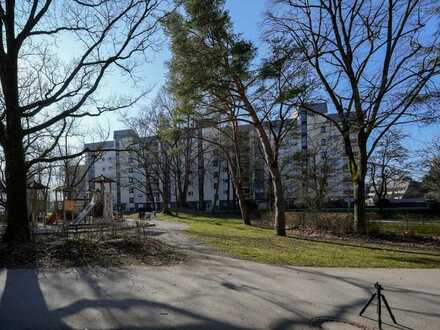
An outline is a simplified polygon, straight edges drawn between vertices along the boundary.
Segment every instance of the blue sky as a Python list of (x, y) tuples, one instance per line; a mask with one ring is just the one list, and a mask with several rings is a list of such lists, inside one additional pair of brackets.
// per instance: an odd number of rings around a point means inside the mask
[[(166, 63), (170, 56), (166, 39), (164, 38), (160, 52), (149, 52), (147, 56), (148, 63), (143, 64), (140, 73), (142, 77), (141, 81), (136, 86), (132, 86), (132, 82), (115, 74), (111, 74), (106, 80), (103, 90), (105, 95), (114, 95), (122, 93), (126, 91), (136, 91), (138, 89), (152, 89), (151, 93), (138, 105), (148, 104), (154, 97), (159, 88), (165, 83), (167, 69)], [(251, 40), (256, 44), (260, 44), (260, 40), (262, 29), (262, 22), (264, 13), (270, 4), (270, 0), (230, 0), (226, 2), (226, 6), (229, 11), (234, 24), (235, 31), (242, 34), (246, 39)], [(101, 117), (99, 122), (104, 126), (109, 126), (111, 130), (121, 129), (125, 128), (119, 113), (110, 113)], [(87, 126), (96, 126), (96, 118), (89, 118), (84, 120)], [(70, 53), (74, 52), (74, 44), (63, 50)], [(136, 107), (129, 111), (133, 114), (137, 109)]]
[[(142, 66), (141, 75), (141, 81), (138, 86), (127, 87), (131, 85), (130, 80), (114, 75), (110, 76), (105, 85), (105, 93), (111, 95), (117, 94), (129, 90), (135, 90), (143, 88), (152, 88), (152, 91), (141, 104), (148, 104), (154, 97), (158, 89), (164, 84), (166, 76), (166, 63), (170, 55), (165, 38), (162, 44), (162, 49), (158, 52), (150, 52), (147, 57), (150, 61)], [(235, 31), (242, 34), (245, 38), (254, 42), (257, 46), (261, 45), (261, 35), (263, 30), (262, 23), (264, 14), (270, 5), (271, 0), (226, 0), (226, 6), (230, 13), (234, 26)], [(415, 125), (406, 128), (411, 137), (405, 141), (406, 146), (411, 149), (416, 149), (425, 143), (430, 141), (434, 135), (440, 136), (440, 129), (439, 125), (423, 126)], [(103, 125), (108, 126), (111, 130), (122, 129), (125, 127), (120, 119), (122, 115), (115, 113), (105, 115), (99, 122)], [(96, 118), (90, 118), (84, 121), (88, 127), (96, 125)], [(133, 114), (138, 109), (134, 108), (129, 111)]]

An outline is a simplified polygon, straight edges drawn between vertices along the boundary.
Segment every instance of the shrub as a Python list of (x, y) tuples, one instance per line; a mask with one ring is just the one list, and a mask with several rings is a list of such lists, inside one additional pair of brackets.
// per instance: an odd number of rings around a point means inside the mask
[(349, 213), (327, 212), (305, 212), (286, 212), (286, 220), (288, 227), (303, 231), (308, 231), (319, 232), (320, 234), (329, 233), (340, 235), (351, 234), (353, 231), (353, 216)]

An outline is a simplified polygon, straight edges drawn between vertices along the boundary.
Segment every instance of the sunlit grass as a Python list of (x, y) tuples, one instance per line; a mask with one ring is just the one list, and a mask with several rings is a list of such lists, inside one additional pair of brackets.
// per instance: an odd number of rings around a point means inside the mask
[(390, 223), (392, 222), (385, 223), (381, 223), (379, 227), (381, 232), (388, 233), (397, 233), (412, 232), (418, 235), (440, 236), (440, 222), (422, 223), (418, 224), (411, 222), (407, 224), (403, 220), (402, 222)]
[(322, 242), (310, 241), (284, 237), (277, 237), (272, 230), (243, 225), (238, 218), (224, 217), (216, 217), (205, 215), (179, 214), (179, 216), (159, 216), (159, 219), (180, 222), (188, 224), (187, 232), (197, 239), (219, 250), (232, 256), (264, 263), (304, 266), (335, 267), (373, 267), (396, 268), (435, 268), (440, 267), (440, 255), (428, 253), (415, 253), (396, 251), (372, 249), (365, 247), (358, 247), (338, 245)]

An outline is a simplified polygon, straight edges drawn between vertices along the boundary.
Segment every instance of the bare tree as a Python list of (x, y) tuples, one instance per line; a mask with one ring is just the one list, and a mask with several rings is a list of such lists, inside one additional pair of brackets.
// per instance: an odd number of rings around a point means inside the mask
[(102, 157), (106, 152), (113, 151), (113, 148), (106, 148), (98, 147), (91, 150), (82, 148), (87, 143), (91, 143), (94, 141), (106, 141), (109, 135), (109, 130), (105, 129), (98, 125), (91, 130), (83, 128), (80, 120), (76, 119), (69, 119), (62, 137), (58, 141), (58, 145), (47, 161), (42, 163), (45, 167), (49, 164), (58, 169), (58, 182), (63, 188), (68, 199), (76, 199), (85, 194), (86, 182), (89, 171)]
[(331, 177), (337, 174), (337, 169), (333, 166), (330, 153), (326, 145), (324, 146), (320, 144), (320, 141), (314, 141), (315, 143), (309, 143), (307, 150), (299, 151), (293, 155), (292, 161), (296, 169), (295, 182), (299, 191), (300, 191), (297, 195), (298, 204), (305, 207), (315, 209), (321, 209), (329, 200), (329, 194), (332, 189), (334, 189), (331, 182)]
[(171, 145), (168, 134), (168, 130), (171, 124), (171, 119), (168, 113), (163, 108), (152, 106), (141, 110), (137, 115), (126, 120), (126, 125), (132, 129), (136, 134), (136, 138), (133, 143), (128, 149), (136, 161), (138, 169), (140, 175), (140, 179), (133, 183), (133, 187), (137, 190), (145, 194), (147, 203), (156, 201), (155, 196), (156, 192), (160, 194), (162, 205), (162, 212), (167, 214), (171, 213), (170, 208), (172, 189), (171, 165), (172, 159)]
[(424, 149), (421, 159), (422, 165), (421, 163), (422, 168), (426, 170), (426, 173), (423, 177), (423, 186), (428, 190), (426, 197), (427, 200), (437, 201), (435, 202), (440, 203), (440, 137), (435, 137), (430, 145)]
[(132, 117), (126, 125), (136, 133), (133, 143), (128, 146), (129, 156), (134, 165), (133, 170), (133, 182), (128, 183), (128, 188), (141, 193), (145, 196), (145, 205), (150, 205), (153, 210), (157, 210), (159, 188), (159, 180), (155, 174), (154, 163), (157, 157), (157, 153), (159, 152), (157, 139), (153, 136), (149, 136), (151, 127), (145, 121), (138, 118), (134, 119)]
[(369, 180), (375, 192), (375, 200), (378, 202), (387, 199), (388, 191), (389, 188), (398, 185), (408, 178), (411, 169), (411, 165), (409, 161), (409, 150), (403, 146), (403, 142), (407, 135), (396, 129), (391, 129), (386, 133), (378, 144), (375, 151), (370, 158), (369, 163)]
[[(28, 241), (30, 237), (29, 228), (26, 218), (26, 172), (37, 162), (44, 161), (57, 144), (57, 140), (62, 136), (65, 119), (99, 115), (105, 112), (127, 107), (136, 100), (132, 98), (115, 98), (111, 100), (105, 100), (97, 96), (101, 82), (110, 70), (117, 69), (125, 73), (132, 74), (136, 66), (136, 58), (154, 45), (153, 36), (157, 29), (160, 20), (162, 0), (135, 0), (71, 1), (41, 0), (23, 1), (5, 0), (0, 5), (0, 75), (1, 87), (0, 142), (4, 150), (6, 167), (7, 216), (8, 224), (4, 239), (11, 241)], [(30, 136), (34, 136), (45, 130), (51, 131), (56, 136), (37, 159), (28, 160), (24, 142)], [(57, 41), (69, 38), (76, 41), (77, 55), (63, 60), (57, 56)]]
[[(159, 108), (169, 121), (169, 126), (161, 133), (162, 137), (166, 139), (170, 156), (170, 173), (172, 180), (177, 207), (186, 207), (188, 190), (190, 183), (194, 178), (195, 174), (195, 168), (194, 164), (204, 155), (206, 149), (199, 137), (199, 130), (190, 112), (184, 110), (169, 90), (162, 88), (154, 104), (155, 107)], [(204, 179), (205, 175), (203, 166), (198, 176)], [(203, 185), (198, 189), (203, 191)], [(203, 205), (205, 203), (198, 203)]]
[[(211, 145), (218, 155), (215, 159), (220, 163), (216, 167), (220, 169), (222, 160), (225, 160), (228, 169), (228, 173), (232, 182), (234, 190), (234, 196), (237, 197), (243, 223), (247, 225), (251, 224), (247, 202), (247, 197), (244, 188), (245, 182), (250, 179), (245, 177), (250, 175), (245, 169), (246, 158), (249, 158), (249, 151), (245, 150), (249, 135), (249, 131), (241, 126), (238, 118), (239, 108), (233, 107), (225, 106), (223, 116), (227, 116), (227, 119), (222, 121), (214, 120), (215, 118), (208, 120), (204, 117), (206, 122), (210, 123), (206, 126), (211, 130), (211, 134), (204, 134), (201, 139)], [(215, 201), (218, 197), (218, 190), (220, 186), (220, 177), (221, 173), (219, 173), (219, 177), (215, 178), (217, 185), (215, 191)], [(213, 210), (214, 210), (216, 201), (213, 202)]]
[[(272, 39), (287, 56), (301, 50), (305, 61), (310, 65), (337, 113), (337, 119), (322, 113), (318, 113), (334, 123), (342, 135), (353, 184), (355, 203), (354, 211), (355, 227), (360, 233), (367, 233), (367, 223), (365, 211), (365, 182), (368, 160), (387, 131), (395, 125), (412, 122), (416, 120), (437, 118), (439, 116), (428, 106), (432, 101), (431, 96), (436, 96), (434, 79), (439, 73), (438, 31), (436, 31), (434, 11), (430, 10), (431, 1), (415, 0), (375, 0), (359, 1), (325, 0), (316, 1), (302, 0), (275, 0), (276, 5), (268, 15), (268, 32), (272, 35)], [(352, 134), (356, 135), (355, 139), (351, 138)]]

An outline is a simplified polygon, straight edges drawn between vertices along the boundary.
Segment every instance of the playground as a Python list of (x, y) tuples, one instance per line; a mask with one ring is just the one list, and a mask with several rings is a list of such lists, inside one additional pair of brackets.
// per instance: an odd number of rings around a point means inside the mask
[[(125, 265), (165, 265), (183, 261), (184, 255), (175, 249), (155, 239), (151, 233), (152, 221), (155, 216), (151, 213), (128, 217), (114, 211), (112, 203), (112, 186), (113, 180), (103, 176), (99, 176), (90, 181), (90, 188), (85, 198), (72, 198), (72, 191), (63, 187), (57, 187), (51, 192), (49, 188), (36, 181), (31, 182), (28, 187), (28, 218), (31, 226), (32, 242), (17, 246), (0, 242), (0, 268), (13, 268), (62, 269), (77, 267), (117, 267)], [(53, 203), (48, 202), (50, 193), (55, 197)], [(0, 235), (5, 229), (5, 224), (0, 224)]]
[(75, 198), (71, 188), (60, 186), (52, 190), (55, 200), (51, 206), (52, 212), (48, 213), (48, 188), (34, 181), (29, 187), (28, 201), (30, 213), (29, 217), (32, 225), (32, 232), (34, 240), (43, 240), (49, 237), (57, 237), (63, 239), (89, 239), (104, 240), (122, 238), (127, 236), (141, 238), (145, 238), (145, 229), (153, 225), (147, 221), (152, 218), (152, 214), (144, 215), (144, 221), (124, 219), (123, 215), (113, 209), (113, 195), (112, 188), (113, 180), (102, 175), (89, 181), (89, 189), (83, 198)]
[(89, 191), (85, 194), (85, 198), (73, 198), (72, 188), (62, 186), (54, 188), (55, 199), (54, 206), (54, 210), (47, 220), (47, 224), (52, 225), (62, 223), (66, 223), (74, 225), (100, 223), (108, 223), (122, 218), (117, 213), (113, 214), (112, 191), (112, 186), (113, 180), (102, 175), (89, 181)]
[[(125, 217), (113, 211), (112, 194), (112, 180), (104, 176), (99, 176), (90, 181), (90, 190), (83, 199), (74, 198), (71, 190), (64, 187), (56, 187), (53, 191), (55, 200), (52, 206), (48, 201), (49, 189), (37, 182), (32, 182), (28, 189), (29, 219), (32, 230), (32, 243), (17, 246), (0, 243), (0, 267), (11, 268), (31, 268), (52, 270), (79, 267), (109, 267), (127, 265), (167, 265), (182, 261), (185, 256), (166, 244), (155, 239), (148, 228), (155, 226), (151, 221), (154, 214), (145, 214), (138, 219)], [(47, 211), (52, 208), (52, 212)]]

